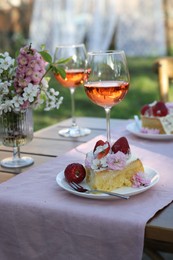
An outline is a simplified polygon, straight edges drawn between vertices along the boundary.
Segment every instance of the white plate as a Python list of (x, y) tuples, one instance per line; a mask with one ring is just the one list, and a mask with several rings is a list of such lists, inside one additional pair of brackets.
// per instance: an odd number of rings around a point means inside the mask
[(166, 140), (173, 139), (173, 134), (148, 134), (142, 133), (140, 132), (140, 128), (137, 127), (135, 122), (131, 122), (133, 123), (128, 124), (126, 127), (127, 130), (133, 134), (139, 137), (147, 139), (160, 140)]
[[(137, 188), (129, 187), (124, 187), (114, 190), (114, 192), (125, 195), (130, 196), (132, 196), (143, 192), (149, 189), (156, 184), (159, 180), (159, 174), (154, 170), (150, 168), (146, 167), (144, 167), (145, 172), (146, 176), (150, 178), (151, 180), (150, 186)], [(64, 171), (63, 171), (56, 175), (56, 181), (59, 186), (65, 190), (75, 195), (92, 199), (116, 199), (118, 198), (105, 194), (102, 193), (98, 194), (90, 194), (78, 192), (72, 189), (69, 185), (65, 179), (64, 175)], [(89, 187), (84, 180), (81, 184), (84, 187), (88, 189), (90, 189)]]

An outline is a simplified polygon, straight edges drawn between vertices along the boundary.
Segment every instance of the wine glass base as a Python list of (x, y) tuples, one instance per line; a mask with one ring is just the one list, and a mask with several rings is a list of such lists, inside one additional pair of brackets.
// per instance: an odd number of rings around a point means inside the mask
[(19, 168), (26, 167), (33, 164), (34, 162), (34, 160), (32, 158), (28, 157), (24, 157), (17, 159), (14, 160), (11, 156), (10, 158), (3, 159), (1, 162), (1, 166), (7, 168)]
[(62, 129), (59, 131), (59, 135), (63, 136), (64, 137), (79, 137), (83, 136), (88, 135), (91, 133), (91, 130), (87, 128), (64, 128), (66, 129)]

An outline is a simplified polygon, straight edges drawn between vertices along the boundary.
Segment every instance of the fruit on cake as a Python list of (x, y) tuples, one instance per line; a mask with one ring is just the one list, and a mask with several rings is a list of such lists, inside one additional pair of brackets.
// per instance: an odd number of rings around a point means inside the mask
[(79, 163), (72, 163), (70, 164), (65, 168), (64, 173), (65, 177), (67, 181), (67, 182), (71, 183), (69, 182), (74, 182), (78, 184), (79, 183), (83, 181), (86, 175), (86, 171), (83, 165)]
[(93, 150), (86, 154), (85, 164), (86, 172), (86, 182), (91, 189), (97, 189), (107, 191), (111, 191), (124, 186), (133, 186), (138, 187), (142, 185), (146, 187), (149, 183), (149, 180), (145, 177), (143, 164), (140, 159), (133, 155), (131, 153), (130, 147), (126, 137), (121, 137), (111, 146), (109, 143), (102, 140), (97, 141)]
[(152, 103), (144, 105), (141, 109), (141, 117), (142, 127), (141, 132), (146, 132), (146, 134), (148, 130), (148, 133), (153, 131), (153, 133), (160, 134), (173, 134), (173, 104), (171, 103), (165, 103), (161, 101), (156, 101)]

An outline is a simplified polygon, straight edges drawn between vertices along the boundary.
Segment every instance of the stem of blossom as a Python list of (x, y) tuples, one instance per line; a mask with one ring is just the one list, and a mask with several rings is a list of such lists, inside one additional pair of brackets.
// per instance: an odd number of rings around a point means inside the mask
[(49, 71), (51, 71), (51, 67), (49, 63), (49, 68), (47, 69), (45, 73), (40, 80), (39, 84), (41, 84), (42, 79), (44, 78)]

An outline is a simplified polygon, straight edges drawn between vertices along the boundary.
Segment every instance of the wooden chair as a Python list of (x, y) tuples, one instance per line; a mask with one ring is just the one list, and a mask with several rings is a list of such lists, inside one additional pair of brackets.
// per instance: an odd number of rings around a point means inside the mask
[(161, 100), (165, 102), (167, 102), (169, 99), (169, 88), (170, 80), (172, 80), (173, 78), (173, 57), (164, 57), (157, 59), (155, 63), (154, 64), (154, 69), (158, 76), (158, 85), (159, 89), (160, 99)]

